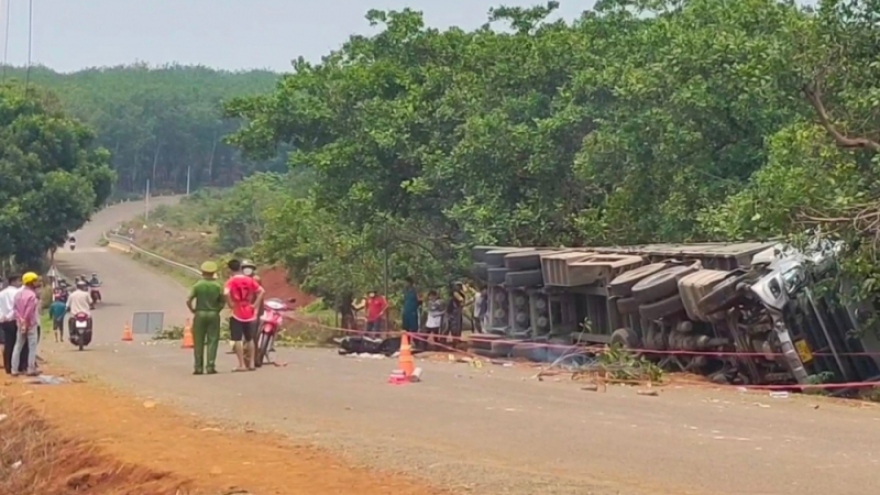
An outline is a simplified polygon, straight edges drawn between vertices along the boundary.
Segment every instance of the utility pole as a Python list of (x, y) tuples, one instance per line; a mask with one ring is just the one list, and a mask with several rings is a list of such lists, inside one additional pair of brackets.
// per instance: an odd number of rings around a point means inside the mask
[(191, 166), (187, 166), (186, 185), (186, 195), (188, 196), (190, 195), (191, 175)]
[(146, 179), (145, 196), (145, 213), (144, 211), (145, 224), (149, 219), (149, 212), (150, 206), (149, 208), (150, 192), (150, 179)]

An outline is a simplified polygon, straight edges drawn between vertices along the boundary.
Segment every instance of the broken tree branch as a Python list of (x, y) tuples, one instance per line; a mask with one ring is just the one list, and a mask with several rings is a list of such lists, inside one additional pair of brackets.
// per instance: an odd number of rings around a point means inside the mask
[(801, 212), (798, 216), (801, 223), (810, 227), (818, 227), (827, 234), (838, 234), (846, 230), (852, 229), (857, 235), (871, 242), (876, 248), (880, 250), (880, 200), (871, 203), (856, 205), (835, 211), (833, 215), (828, 215), (812, 211)]
[(853, 149), (867, 149), (880, 154), (880, 143), (871, 139), (863, 137), (850, 137), (843, 134), (835, 128), (822, 101), (821, 94), (817, 84), (807, 84), (803, 86), (802, 90), (806, 98), (814, 109), (819, 119), (819, 122), (828, 133), (835, 141), (838, 146), (842, 148)]

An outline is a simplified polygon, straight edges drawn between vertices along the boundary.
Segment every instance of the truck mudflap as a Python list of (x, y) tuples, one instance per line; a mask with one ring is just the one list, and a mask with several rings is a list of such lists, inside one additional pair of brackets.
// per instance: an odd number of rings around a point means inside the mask
[[(788, 331), (794, 349), (808, 375), (807, 379), (808, 383), (850, 383), (874, 380), (880, 375), (880, 368), (874, 359), (864, 354), (865, 349), (860, 338), (853, 333), (855, 325), (846, 309), (828, 296), (818, 298), (807, 288), (784, 311), (784, 324)], [(799, 383), (804, 383), (800, 377), (796, 377)]]

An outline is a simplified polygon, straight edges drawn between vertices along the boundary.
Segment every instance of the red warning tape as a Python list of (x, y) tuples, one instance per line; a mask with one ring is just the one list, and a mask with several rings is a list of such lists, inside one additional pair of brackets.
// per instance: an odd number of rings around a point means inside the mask
[[(464, 355), (474, 359), (498, 363), (514, 363), (514, 361), (501, 359), (490, 359), (447, 344), (449, 341), (458, 342), (474, 341), (488, 343), (502, 342), (512, 344), (533, 346), (537, 348), (558, 348), (576, 350), (586, 353), (602, 353), (608, 349), (603, 346), (585, 346), (554, 344), (528, 343), (513, 340), (493, 339), (482, 339), (472, 336), (468, 338), (408, 332), (382, 332), (400, 335), (405, 333), (415, 341), (429, 342), (435, 347), (453, 353)], [(860, 388), (872, 388), (880, 386), (880, 381), (838, 383), (772, 385), (727, 385), (696, 381), (677, 381), (673, 383), (667, 382), (653, 383), (654, 386), (666, 386), (673, 384), (707, 386), (715, 388), (734, 388), (739, 390), (778, 391), (797, 391), (851, 389)], [(746, 357), (781, 356), (781, 353), (761, 353), (717, 352), (638, 349), (629, 349), (629, 352), (658, 355), (669, 355)], [(363, 330), (339, 328), (292, 315), (286, 315), (286, 318), (297, 323), (345, 334), (364, 336), (372, 333)], [(628, 383), (638, 385), (646, 385), (647, 381), (615, 380), (608, 379), (607, 383)], [(841, 353), (837, 356), (874, 356), (880, 353)], [(551, 363), (528, 363), (536, 367), (548, 368)], [(831, 356), (831, 353), (813, 353), (814, 356)], [(430, 342), (430, 336), (436, 337), (434, 341)]]

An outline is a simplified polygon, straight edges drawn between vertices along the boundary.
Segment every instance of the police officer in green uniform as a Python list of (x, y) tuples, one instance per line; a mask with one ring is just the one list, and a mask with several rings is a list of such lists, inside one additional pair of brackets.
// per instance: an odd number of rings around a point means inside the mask
[[(217, 263), (210, 261), (206, 261), (201, 265), (202, 279), (192, 286), (186, 305), (193, 314), (192, 331), (194, 343), (194, 374), (199, 375), (206, 373), (213, 374), (217, 373), (215, 365), (220, 335), (220, 313), (225, 305), (225, 300), (222, 285), (215, 279), (218, 268)], [(205, 348), (207, 344), (207, 360), (205, 360)]]

